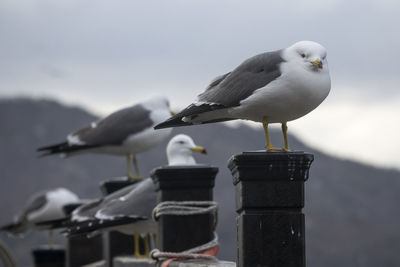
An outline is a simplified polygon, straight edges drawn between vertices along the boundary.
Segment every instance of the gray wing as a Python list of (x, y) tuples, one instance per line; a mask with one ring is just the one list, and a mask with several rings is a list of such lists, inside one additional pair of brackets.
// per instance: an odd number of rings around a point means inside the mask
[(101, 206), (103, 202), (103, 199), (95, 199), (86, 204), (82, 205), (72, 212), (72, 221), (78, 221), (89, 220), (93, 218), (95, 214)]
[(47, 203), (46, 191), (35, 195), (28, 201), (27, 205), (20, 215), (19, 216), (18, 220), (23, 220), (32, 212), (37, 211), (44, 207)]
[(94, 232), (100, 229), (105, 229), (111, 227), (128, 224), (131, 224), (141, 220), (151, 219), (152, 211), (156, 204), (156, 196), (154, 184), (150, 177), (146, 179), (131, 186), (130, 187), (130, 192), (127, 188), (123, 188), (126, 194), (119, 193), (113, 197), (110, 197), (106, 203), (102, 203), (100, 208), (93, 219), (77, 223), (78, 224), (70, 226), (66, 232), (66, 233), (71, 236), (85, 233)]
[(126, 216), (131, 217), (142, 217), (151, 218), (152, 211), (156, 204), (156, 194), (154, 184), (151, 178), (146, 178), (146, 179), (136, 184), (137, 186), (130, 191), (129, 193), (115, 201), (111, 201), (103, 208), (99, 212), (100, 215), (114, 217), (122, 217)]
[(113, 193), (108, 195), (103, 198), (94, 200), (77, 208), (73, 213), (73, 219), (82, 221), (83, 220), (87, 220), (94, 219), (97, 212), (107, 206), (109, 203), (117, 200), (121, 197), (126, 195), (131, 191), (137, 186), (137, 183), (130, 185), (123, 188)]
[(107, 145), (120, 145), (129, 135), (137, 133), (147, 128), (152, 126), (154, 122), (150, 119), (150, 111), (144, 108), (141, 104), (137, 104), (137, 105), (114, 112), (105, 118), (95, 123), (96, 128), (93, 125), (83, 128), (72, 134), (72, 136), (77, 136), (81, 141), (90, 146)]
[(14, 235), (25, 233), (28, 229), (29, 227), (29, 223), (27, 219), (27, 216), (32, 212), (39, 210), (44, 207), (47, 203), (47, 201), (46, 192), (41, 192), (34, 195), (34, 196), (29, 199), (26, 206), (13, 222), (6, 225), (0, 226), (0, 231), (6, 231)]
[[(279, 66), (284, 60), (281, 56), (281, 50), (256, 55), (246, 60), (233, 71), (220, 76), (214, 79), (204, 92), (198, 96), (198, 103), (192, 104), (183, 110), (167, 120), (155, 126), (155, 130), (164, 128), (191, 125), (191, 122), (183, 121), (182, 118), (186, 117), (195, 118), (198, 114), (231, 107), (238, 106), (240, 102), (250, 96), (256, 90), (265, 86), (280, 76), (281, 74)], [(207, 123), (230, 120), (233, 118), (220, 118), (215, 120), (203, 121), (200, 123)]]
[(200, 102), (214, 103), (226, 107), (231, 107), (239, 105), (240, 102), (250, 96), (254, 91), (267, 85), (281, 75), (279, 64), (285, 60), (281, 57), (281, 50), (280, 50), (257, 55), (246, 60), (233, 71), (218, 77), (209, 85), (205, 92), (204, 92), (197, 97)]

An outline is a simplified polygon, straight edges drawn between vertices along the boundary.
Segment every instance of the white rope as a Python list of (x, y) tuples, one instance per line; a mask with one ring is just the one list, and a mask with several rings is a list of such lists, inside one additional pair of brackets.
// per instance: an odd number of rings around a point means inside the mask
[(13, 256), (12, 255), (11, 251), (8, 249), (6, 245), (1, 242), (0, 243), (0, 258), (3, 263), (5, 267), (16, 267), (17, 265)]
[[(160, 216), (165, 215), (185, 216), (192, 215), (208, 214), (209, 213), (213, 214), (215, 219), (214, 224), (214, 230), (217, 224), (217, 216), (218, 206), (217, 202), (211, 201), (166, 201), (158, 204), (153, 210), (153, 218), (156, 222)], [(200, 259), (211, 260), (215, 261), (217, 260), (215, 256), (202, 254), (196, 254), (199, 252), (205, 251), (219, 245), (218, 240), (218, 236), (214, 231), (214, 238), (210, 241), (205, 244), (180, 252), (162, 252), (157, 249), (152, 250), (150, 253), (151, 258), (158, 260), (163, 258)]]
[(167, 201), (161, 202), (153, 209), (153, 218), (156, 222), (160, 216), (165, 215), (175, 215), (180, 216), (195, 215), (211, 213), (217, 216), (218, 206), (217, 202), (213, 201)]
[(163, 258), (169, 259), (170, 258), (191, 259), (201, 259), (217, 261), (217, 259), (215, 256), (203, 254), (196, 254), (199, 252), (205, 251), (219, 245), (218, 241), (218, 237), (215, 231), (214, 233), (214, 237), (212, 240), (205, 244), (180, 252), (162, 252), (157, 249), (153, 249), (150, 253), (150, 257), (156, 260), (159, 260)]

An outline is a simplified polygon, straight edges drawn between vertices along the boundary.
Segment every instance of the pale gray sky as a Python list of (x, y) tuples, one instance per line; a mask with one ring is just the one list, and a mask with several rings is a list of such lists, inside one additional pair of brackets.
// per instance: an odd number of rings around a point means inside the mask
[(399, 133), (400, 101), (399, 49), (400, 1), (395, 0), (379, 1), (303, 0), (279, 1), (151, 0), (142, 1), (60, 0), (1, 0), (0, 8), (0, 96), (16, 96), (53, 97), (66, 103), (82, 105), (97, 113), (104, 114), (144, 99), (153, 94), (166, 94), (177, 109), (184, 107), (200, 93), (214, 77), (227, 72), (249, 57), (262, 52), (286, 47), (299, 40), (311, 40), (319, 42), (327, 48), (332, 82), (332, 90), (326, 101), (317, 109), (305, 117), (289, 124), (290, 130), (304, 141), (329, 153), (374, 163), (379, 165), (400, 167), (400, 158), (397, 151), (400, 147)]

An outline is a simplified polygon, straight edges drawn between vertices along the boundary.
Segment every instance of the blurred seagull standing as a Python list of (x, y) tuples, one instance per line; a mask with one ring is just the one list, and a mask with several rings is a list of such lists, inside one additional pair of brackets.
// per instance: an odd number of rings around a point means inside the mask
[[(139, 233), (157, 233), (157, 225), (152, 219), (152, 209), (157, 205), (155, 186), (151, 178), (146, 179), (121, 189), (103, 198), (81, 206), (74, 210), (72, 214), (71, 220), (76, 222), (76, 225), (70, 227), (66, 232), (71, 235), (95, 233), (106, 230), (116, 230), (130, 235), (134, 235), (135, 241), (135, 257), (143, 257), (139, 250)], [(207, 153), (204, 148), (195, 144), (190, 136), (179, 134), (172, 138), (167, 145), (167, 151), (168, 165), (196, 165), (196, 161), (193, 157), (193, 152), (205, 154)], [(147, 251), (149, 246), (147, 239)]]
[(308, 41), (300, 41), (287, 48), (257, 55), (246, 60), (232, 71), (214, 79), (204, 92), (198, 96), (196, 101), (180, 112), (164, 122), (157, 125), (155, 129), (216, 122), (236, 119), (251, 120), (257, 122), (262, 122), (266, 138), (266, 151), (283, 150), (272, 146), (268, 132), (268, 124), (273, 123), (281, 123), (284, 140), (284, 150), (290, 151), (287, 136), (287, 122), (301, 117), (312, 111), (326, 98), (329, 93), (331, 85), (329, 71), (326, 57), (327, 53), (325, 48), (316, 42)]
[[(43, 151), (42, 156), (54, 154), (61, 154), (65, 157), (71, 156), (83, 153), (100, 153), (126, 156), (127, 164), (127, 177), (131, 179), (137, 179), (141, 178), (136, 158), (136, 154), (146, 151), (156, 146), (169, 136), (172, 130), (168, 129), (160, 131), (156, 131), (152, 128), (157, 124), (174, 114), (170, 111), (168, 99), (164, 97), (155, 97), (143, 102), (117, 111), (104, 118), (85, 127), (67, 136), (67, 140), (57, 144), (39, 148), (38, 151)], [(130, 163), (132, 159), (135, 170), (137, 175), (133, 175), (130, 170)]]

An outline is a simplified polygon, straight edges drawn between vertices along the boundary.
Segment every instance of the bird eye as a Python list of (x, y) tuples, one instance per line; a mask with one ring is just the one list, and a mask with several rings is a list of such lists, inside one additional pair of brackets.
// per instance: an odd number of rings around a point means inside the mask
[(303, 53), (301, 53), (301, 57), (304, 58), (307, 56)]
[(180, 144), (184, 144), (186, 142), (182, 141), (177, 142)]

